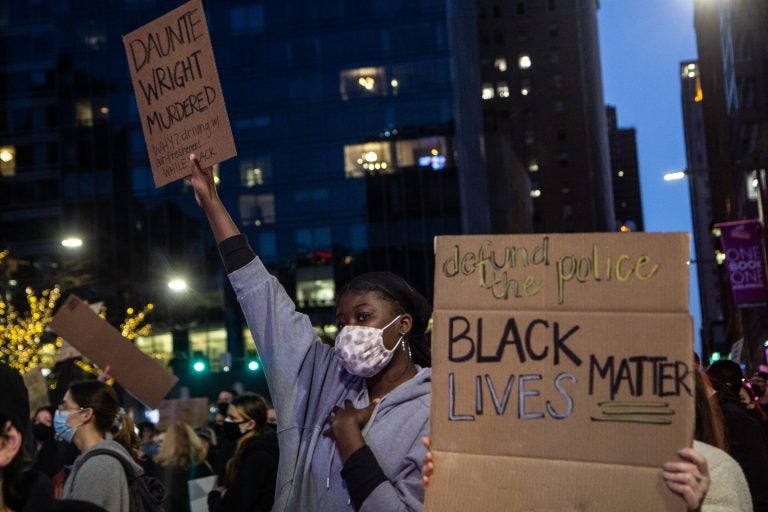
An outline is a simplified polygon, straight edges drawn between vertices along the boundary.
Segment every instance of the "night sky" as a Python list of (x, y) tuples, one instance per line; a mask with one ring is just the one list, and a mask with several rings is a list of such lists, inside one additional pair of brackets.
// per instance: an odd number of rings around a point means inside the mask
[[(684, 169), (686, 165), (680, 91), (679, 62), (697, 57), (695, 33), (693, 26), (693, 0), (601, 0), (598, 14), (605, 104), (617, 106), (619, 127), (634, 127), (637, 131), (637, 138), (644, 217), (646, 231), (691, 231), (691, 218), (688, 186), (686, 181), (666, 182), (661, 178), (667, 171)], [(698, 335), (700, 311), (694, 272), (691, 272), (691, 301), (690, 308), (695, 320), (696, 350), (700, 352)]]

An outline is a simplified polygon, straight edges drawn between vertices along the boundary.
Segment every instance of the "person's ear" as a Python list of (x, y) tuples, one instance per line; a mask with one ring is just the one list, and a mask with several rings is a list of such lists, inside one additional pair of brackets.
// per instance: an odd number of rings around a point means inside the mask
[(244, 423), (243, 424), (246, 432), (253, 430), (256, 428), (256, 424), (255, 420), (251, 419)]
[(0, 436), (0, 468), (9, 465), (19, 452), (23, 443), (23, 439), (21, 433), (14, 427), (10, 421), (7, 421)]
[(401, 316), (400, 320), (399, 329), (399, 334), (404, 335), (408, 334), (412, 328), (413, 320), (411, 314), (406, 313)]
[(81, 414), (82, 423), (86, 423), (94, 417), (94, 412), (92, 408), (89, 407), (82, 410), (80, 414)]

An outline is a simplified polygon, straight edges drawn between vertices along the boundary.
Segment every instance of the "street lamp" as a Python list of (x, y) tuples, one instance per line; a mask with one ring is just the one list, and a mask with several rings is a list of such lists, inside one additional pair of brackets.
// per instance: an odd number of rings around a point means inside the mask
[(187, 290), (187, 285), (186, 281), (182, 278), (178, 277), (173, 277), (167, 284), (168, 288), (175, 292), (183, 292)]
[(82, 239), (75, 237), (67, 237), (61, 241), (61, 245), (67, 248), (72, 249), (82, 247), (83, 243)]
[(682, 179), (689, 173), (684, 170), (676, 170), (678, 171), (673, 171), (665, 173), (663, 177), (664, 181), (677, 181)]

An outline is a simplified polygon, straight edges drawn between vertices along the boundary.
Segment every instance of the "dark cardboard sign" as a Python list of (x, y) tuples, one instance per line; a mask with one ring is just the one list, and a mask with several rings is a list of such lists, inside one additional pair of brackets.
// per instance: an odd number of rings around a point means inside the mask
[[(691, 445), (694, 427), (692, 319), (688, 313), (688, 237), (681, 234), (562, 234), (546, 235), (437, 237), (432, 347), (432, 392), (431, 431), (436, 470), (426, 496), (425, 510), (683, 510), (683, 501), (664, 487), (660, 473), (662, 463), (676, 459), (678, 449)], [(472, 480), (472, 493), (465, 492)]]
[(99, 316), (84, 302), (75, 295), (70, 295), (61, 305), (49, 326), (58, 335), (68, 340), (70, 344), (102, 368), (110, 365), (110, 373), (118, 383), (139, 400), (151, 408), (156, 408), (179, 379), (157, 362), (139, 350), (115, 328)]
[(195, 153), (204, 167), (219, 163), (237, 154), (216, 66), (210, 38), (201, 0), (192, 0), (128, 34), (123, 39), (156, 188), (191, 174), (189, 155)]

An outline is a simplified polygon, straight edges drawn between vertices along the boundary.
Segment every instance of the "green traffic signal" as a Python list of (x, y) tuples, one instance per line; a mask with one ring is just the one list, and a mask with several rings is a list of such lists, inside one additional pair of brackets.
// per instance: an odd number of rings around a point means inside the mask
[(259, 362), (255, 360), (252, 360), (248, 361), (247, 366), (248, 370), (254, 372), (259, 370), (260, 366)]
[(195, 372), (200, 373), (207, 371), (208, 367), (208, 362), (206, 357), (200, 352), (196, 352), (193, 356), (192, 361), (192, 368)]

